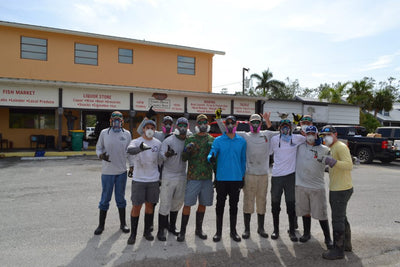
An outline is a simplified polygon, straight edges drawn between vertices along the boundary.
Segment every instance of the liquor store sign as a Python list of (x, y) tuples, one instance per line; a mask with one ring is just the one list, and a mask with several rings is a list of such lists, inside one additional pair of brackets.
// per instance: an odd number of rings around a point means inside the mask
[(58, 88), (44, 88), (32, 86), (21, 86), (9, 85), (11, 86), (4, 85), (0, 85), (0, 106), (8, 106), (31, 107), (58, 107)]
[(129, 92), (108, 91), (104, 90), (86, 89), (71, 89), (63, 88), (63, 107), (69, 108), (92, 109), (129, 110), (130, 98)]

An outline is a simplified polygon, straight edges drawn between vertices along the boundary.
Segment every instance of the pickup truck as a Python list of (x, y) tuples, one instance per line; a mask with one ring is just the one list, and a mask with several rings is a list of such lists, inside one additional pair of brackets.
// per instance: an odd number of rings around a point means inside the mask
[(368, 137), (366, 129), (364, 127), (360, 126), (338, 125), (334, 125), (337, 131), (338, 135), (338, 139), (343, 140), (348, 146), (351, 154), (359, 159), (361, 163), (371, 163), (375, 159), (379, 160), (384, 163), (388, 163), (394, 160), (400, 156), (400, 152), (395, 150), (393, 147), (393, 142), (387, 138), (375, 137)]

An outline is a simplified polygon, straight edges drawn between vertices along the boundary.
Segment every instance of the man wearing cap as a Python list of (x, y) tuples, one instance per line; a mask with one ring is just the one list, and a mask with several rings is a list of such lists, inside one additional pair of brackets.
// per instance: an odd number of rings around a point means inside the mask
[(197, 199), (199, 203), (196, 214), (196, 224), (195, 235), (204, 240), (207, 239), (207, 235), (202, 231), (202, 227), (206, 206), (211, 206), (213, 202), (212, 164), (207, 161), (207, 157), (214, 139), (208, 132), (210, 127), (208, 123), (207, 115), (201, 114), (196, 117), (196, 133), (185, 140), (185, 146), (182, 155), (182, 161), (188, 161), (187, 179), (181, 223), (181, 228), (176, 241), (183, 242), (185, 239), (186, 229), (190, 214), (191, 206), (195, 206)]
[(151, 227), (154, 215), (154, 204), (158, 202), (159, 194), (159, 180), (160, 176), (159, 169), (159, 154), (161, 143), (158, 139), (154, 138), (154, 134), (156, 125), (154, 121), (150, 120), (146, 120), (143, 124), (143, 132), (142, 136), (131, 141), (127, 149), (131, 166), (134, 166), (131, 190), (132, 209), (131, 214), (131, 234), (128, 240), (128, 244), (134, 244), (136, 240), (137, 229), (140, 212), (143, 203), (145, 203), (144, 234), (145, 238), (150, 241), (154, 239), (151, 233)]
[[(165, 116), (162, 121), (162, 131), (155, 131), (154, 135), (154, 139), (155, 138), (162, 142), (166, 138), (172, 134), (173, 126), (172, 128), (173, 122), (173, 118), (169, 116)], [(156, 113), (151, 107), (147, 113), (146, 112), (146, 116), (138, 127), (136, 131), (140, 134), (138, 135), (143, 135), (143, 123), (147, 120), (152, 119), (150, 118), (156, 114)]]
[[(159, 223), (157, 238), (161, 241), (166, 241), (165, 230), (166, 228), (175, 235), (179, 235), (176, 229), (176, 222), (178, 211), (182, 206), (185, 194), (186, 180), (186, 171), (187, 163), (182, 160), (181, 156), (183, 151), (189, 125), (188, 120), (183, 117), (177, 118), (174, 134), (170, 137), (164, 140), (161, 145), (160, 156), (163, 162), (163, 177), (160, 192)], [(169, 216), (169, 224), (168, 221), (168, 214)]]
[(95, 235), (99, 235), (103, 232), (107, 213), (113, 190), (115, 190), (115, 198), (119, 213), (120, 223), (120, 229), (125, 233), (130, 232), (126, 225), (125, 217), (126, 207), (125, 192), (127, 177), (126, 163), (127, 159), (126, 150), (131, 140), (131, 135), (129, 131), (122, 128), (124, 122), (122, 113), (118, 111), (114, 111), (111, 115), (110, 120), (110, 127), (101, 131), (96, 147), (96, 154), (102, 161), (102, 176), (101, 174), (102, 190), (101, 199), (98, 207), (100, 211), (99, 218), (99, 224), (94, 233)]
[(319, 220), (320, 225), (323, 231), (325, 238), (325, 243), (329, 249), (332, 247), (332, 241), (330, 235), (327, 211), (327, 204), (325, 184), (324, 174), (325, 172), (325, 163), (321, 162), (322, 157), (329, 154), (329, 148), (316, 142), (318, 138), (318, 129), (314, 126), (307, 126), (304, 130), (306, 137), (306, 143), (300, 144), (297, 151), (296, 164), (296, 186), (295, 190), (296, 208), (296, 216), (302, 216), (304, 230), (303, 235), (299, 239), (300, 242), (307, 242), (311, 237), (310, 231), (311, 229), (311, 216), (315, 219)]
[(333, 248), (328, 251), (323, 253), (323, 258), (331, 260), (340, 259), (344, 258), (344, 251), (352, 251), (350, 225), (347, 219), (347, 205), (353, 192), (352, 178), (351, 173), (353, 167), (352, 158), (348, 147), (337, 138), (337, 130), (332, 126), (329, 125), (324, 127), (321, 131), (325, 145), (329, 147), (331, 151), (331, 155), (322, 157), (321, 161), (329, 166), (329, 176), (330, 180), (329, 189), (329, 199), (332, 215), (332, 223), (334, 243)]
[[(264, 225), (266, 209), (266, 204), (268, 185), (268, 180), (270, 153), (270, 141), (273, 136), (279, 134), (277, 131), (261, 130), (262, 120), (261, 116), (257, 114), (252, 114), (249, 119), (250, 125), (250, 132), (240, 131), (236, 131), (237, 134), (245, 139), (247, 144), (246, 153), (246, 166), (245, 183), (243, 189), (244, 196), (243, 201), (243, 207), (245, 231), (242, 235), (243, 239), (248, 239), (250, 236), (250, 225), (251, 215), (254, 211), (254, 206), (256, 205), (258, 227), (257, 232), (262, 238), (268, 238), (268, 234), (264, 231)], [(216, 119), (221, 132), (226, 132), (226, 127), (224, 126), (220, 117), (220, 113), (217, 109), (216, 114)], [(262, 115), (268, 128), (271, 128), (270, 116), (271, 112), (266, 112)]]
[(240, 136), (236, 134), (236, 126), (237, 122), (235, 116), (228, 116), (225, 120), (226, 132), (222, 135), (216, 138), (208, 155), (209, 162), (216, 164), (217, 168), (215, 180), (217, 181), (215, 186), (217, 194), (216, 213), (216, 233), (213, 238), (213, 242), (219, 242), (222, 236), (223, 216), (226, 198), (229, 196), (230, 226), (230, 235), (233, 240), (237, 242), (242, 241), (236, 230), (238, 206), (237, 206), (240, 194), (240, 190), (243, 186), (243, 179), (245, 175), (246, 167), (246, 141)]
[(300, 123), (301, 131), (300, 129), (301, 134), (305, 136), (306, 134), (306, 129), (308, 126), (312, 126), (313, 124), (313, 120), (311, 116), (312, 115), (305, 115), (300, 119)]
[(272, 136), (271, 143), (271, 151), (273, 155), (274, 162), (272, 170), (271, 187), (271, 205), (272, 209), (274, 230), (271, 236), (272, 239), (277, 239), (279, 236), (279, 216), (281, 208), (280, 209), (281, 198), (284, 191), (285, 194), (285, 200), (289, 223), (289, 228), (288, 232), (291, 241), (295, 242), (299, 241), (295, 233), (295, 222), (296, 218), (295, 207), (295, 172), (297, 147), (301, 144), (305, 142), (305, 137), (299, 134), (292, 134), (292, 124), (290, 120), (286, 119), (282, 119), (279, 124), (280, 135)]

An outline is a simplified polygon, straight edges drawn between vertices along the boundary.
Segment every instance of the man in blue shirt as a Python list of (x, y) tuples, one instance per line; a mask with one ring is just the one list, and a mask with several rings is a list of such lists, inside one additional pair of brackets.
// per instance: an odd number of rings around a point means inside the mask
[(216, 178), (216, 186), (215, 186), (217, 194), (216, 213), (216, 225), (217, 231), (213, 238), (214, 243), (221, 241), (223, 217), (226, 197), (229, 196), (230, 214), (230, 234), (232, 239), (237, 242), (241, 241), (241, 237), (237, 234), (236, 227), (238, 207), (237, 205), (239, 200), (240, 190), (243, 186), (243, 177), (245, 176), (246, 164), (246, 143), (245, 139), (236, 134), (236, 118), (233, 116), (228, 116), (225, 121), (227, 132), (215, 139), (208, 157), (209, 161), (217, 165)]

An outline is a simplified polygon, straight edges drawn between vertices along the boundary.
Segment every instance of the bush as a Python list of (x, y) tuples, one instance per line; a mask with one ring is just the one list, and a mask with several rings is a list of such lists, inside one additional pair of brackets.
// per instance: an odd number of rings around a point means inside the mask
[(360, 112), (360, 125), (365, 127), (369, 133), (371, 133), (375, 132), (376, 128), (381, 126), (380, 122), (371, 114), (370, 113), (366, 113)]

